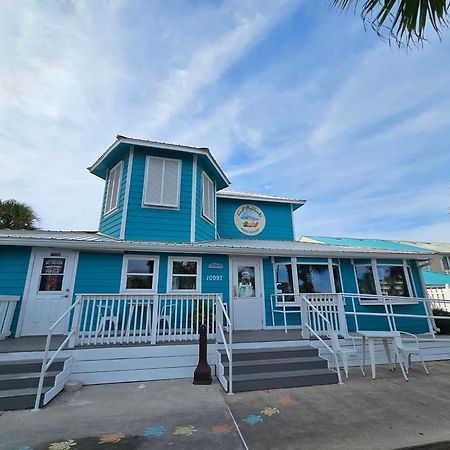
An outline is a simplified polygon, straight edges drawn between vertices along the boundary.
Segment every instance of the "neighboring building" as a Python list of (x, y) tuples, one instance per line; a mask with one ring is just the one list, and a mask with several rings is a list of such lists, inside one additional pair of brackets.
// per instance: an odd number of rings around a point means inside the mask
[[(180, 344), (197, 339), (199, 323), (206, 322), (208, 334), (219, 341), (232, 339), (226, 331), (235, 330), (232, 351), (299, 345), (300, 331), (272, 340), (266, 330), (301, 329), (306, 340), (310, 333), (326, 334), (325, 323), (310, 322), (314, 312), (305, 302), (313, 301), (344, 335), (358, 327), (366, 329), (390, 329), (390, 319), (384, 315), (386, 301), (397, 312), (419, 316), (399, 319), (398, 326), (413, 333), (433, 333), (430, 322), (421, 316), (427, 307), (418, 300), (426, 295), (420, 268), (436, 255), (432, 250), (399, 243), (383, 246), (374, 241), (368, 246), (347, 241), (326, 245), (314, 242), (296, 241), (293, 217), (306, 201), (298, 198), (228, 191), (229, 180), (208, 149), (117, 136), (116, 140), (88, 170), (106, 182), (98, 231), (0, 231), (0, 299), (10, 305), (7, 313), (0, 309), (3, 336), (46, 336), (51, 325), (53, 334), (68, 335), (71, 350), (62, 352), (72, 363), (64, 373), (90, 383), (185, 377), (191, 376), (197, 360), (197, 346)], [(326, 383), (330, 374), (315, 369), (304, 379), (298, 369), (282, 383), (280, 378), (291, 372), (279, 365), (284, 375), (259, 376), (249, 381), (248, 374), (236, 378), (235, 387), (243, 389)], [(220, 363), (225, 354), (217, 355), (215, 346), (210, 346), (211, 364), (217, 364), (219, 380), (227, 387), (227, 365)], [(46, 395), (46, 402), (62, 387), (62, 379)], [(356, 316), (355, 312), (379, 315)], [(181, 345), (164, 345), (167, 340)], [(9, 360), (4, 352), (0, 359)]]

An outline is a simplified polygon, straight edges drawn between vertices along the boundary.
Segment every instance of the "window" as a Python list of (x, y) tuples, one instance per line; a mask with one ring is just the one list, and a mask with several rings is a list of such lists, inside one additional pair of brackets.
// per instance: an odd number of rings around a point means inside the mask
[(58, 292), (62, 290), (62, 286), (63, 282), (65, 267), (65, 258), (44, 258), (43, 261), (41, 270), (39, 288), (39, 292)]
[(410, 296), (403, 266), (377, 265), (377, 271), (380, 284), (381, 292), (383, 295), (396, 296), (406, 297)]
[(442, 260), (442, 264), (444, 272), (445, 271), (450, 271), (450, 257), (446, 256), (444, 256)]
[(120, 162), (109, 171), (107, 185), (106, 194), (106, 198), (104, 210), (104, 214), (107, 214), (117, 209), (118, 205), (121, 178), (122, 168), (122, 162)]
[(169, 270), (168, 291), (177, 292), (175, 291), (186, 292), (200, 292), (201, 266), (201, 258), (169, 258)]
[[(276, 294), (294, 293), (294, 284), (291, 264), (275, 264), (275, 272)], [(295, 296), (284, 296), (284, 301), (295, 301)], [(283, 301), (283, 296), (277, 296), (277, 300)]]
[(213, 181), (207, 176), (205, 172), (202, 172), (202, 216), (213, 223), (214, 223), (214, 206), (215, 190)]
[(335, 288), (336, 293), (342, 293), (343, 291), (342, 286), (340, 273), (340, 269), (338, 265), (333, 264), (332, 268), (333, 272), (333, 276), (334, 280)]
[(332, 289), (328, 265), (324, 264), (297, 264), (297, 270), (299, 293), (331, 293)]
[(149, 206), (170, 207), (175, 208), (179, 207), (180, 173), (181, 175), (181, 160), (172, 159), (147, 156), (146, 160), (146, 164), (143, 199), (143, 204)]
[(158, 257), (138, 256), (124, 256), (122, 279), (122, 291), (156, 291), (158, 267)]
[(355, 265), (355, 271), (358, 285), (359, 293), (364, 294), (376, 295), (377, 293), (372, 266), (370, 265)]

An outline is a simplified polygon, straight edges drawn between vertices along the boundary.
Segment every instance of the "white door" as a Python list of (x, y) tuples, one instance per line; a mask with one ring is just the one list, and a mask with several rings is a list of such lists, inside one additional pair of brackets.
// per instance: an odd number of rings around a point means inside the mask
[(263, 299), (261, 281), (261, 259), (242, 258), (232, 260), (232, 272), (233, 322), (233, 329), (238, 330), (254, 330), (263, 328)]
[[(35, 255), (27, 292), (24, 299), (25, 311), (21, 335), (46, 335), (51, 327), (56, 321), (71, 305), (74, 279), (75, 251), (42, 251), (35, 251)], [(54, 330), (54, 334), (67, 334), (68, 319), (60, 323)]]

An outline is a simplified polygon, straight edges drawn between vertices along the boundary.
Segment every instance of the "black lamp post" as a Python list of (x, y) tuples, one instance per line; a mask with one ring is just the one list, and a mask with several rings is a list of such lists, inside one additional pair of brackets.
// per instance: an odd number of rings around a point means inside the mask
[(202, 324), (199, 329), (199, 358), (198, 365), (194, 373), (194, 378), (193, 385), (207, 385), (211, 384), (212, 380), (211, 373), (211, 368), (208, 364), (207, 359), (207, 328), (205, 324)]

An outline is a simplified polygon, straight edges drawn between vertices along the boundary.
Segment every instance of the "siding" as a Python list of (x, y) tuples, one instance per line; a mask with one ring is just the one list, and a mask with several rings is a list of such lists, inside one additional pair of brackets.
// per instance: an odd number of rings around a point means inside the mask
[[(195, 240), (198, 241), (207, 240), (211, 240), (215, 239), (215, 226), (212, 224), (202, 216), (202, 177), (203, 167), (199, 164), (197, 168), (196, 205), (196, 227)], [(208, 171), (207, 175), (214, 179)], [(217, 198), (216, 200), (216, 208), (217, 206)]]
[(114, 237), (120, 237), (120, 233), (122, 218), (122, 214), (124, 206), (125, 200), (126, 180), (127, 176), (128, 164), (128, 157), (123, 160), (121, 182), (118, 206), (117, 210), (112, 213), (108, 214), (107, 216), (103, 216), (104, 209), (106, 200), (106, 189), (108, 178), (105, 182), (105, 186), (102, 207), (102, 216), (100, 222), (99, 231), (107, 235)]
[[(264, 202), (253, 200), (241, 200), (217, 198), (217, 211), (218, 233), (220, 238), (237, 238), (260, 239), (289, 240), (293, 240), (293, 234), (291, 210), (291, 205), (282, 203), (270, 202)], [(259, 207), (264, 213), (266, 220), (265, 227), (262, 232), (254, 236), (249, 236), (240, 232), (235, 225), (234, 220), (234, 214), (237, 208), (244, 204), (253, 204)]]
[[(125, 235), (125, 239), (185, 242), (189, 242), (190, 238), (191, 208), (192, 178), (192, 155), (175, 152), (166, 152), (153, 150), (150, 152), (135, 148), (133, 163)], [(142, 201), (145, 171), (145, 163), (147, 153), (156, 156), (169, 157), (182, 160), (182, 167), (180, 191), (180, 209), (170, 209), (146, 207), (142, 207)]]
[(18, 295), (22, 297), (16, 307), (12, 322), (11, 333), (14, 336), (17, 326), (18, 319), (23, 296), (26, 279), (29, 263), (31, 251), (31, 247), (2, 246), (0, 249), (0, 295)]

